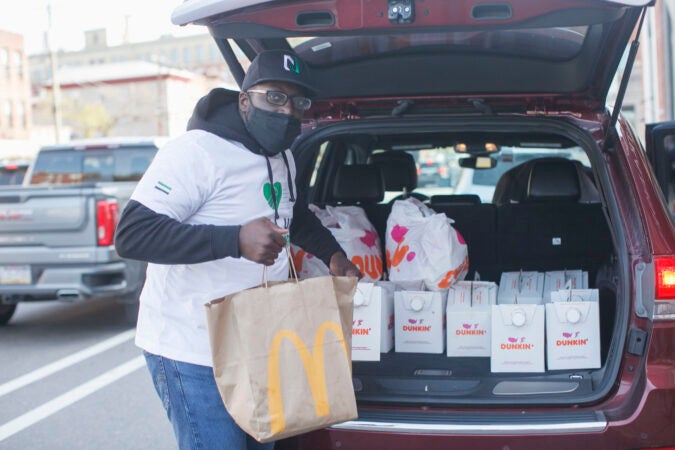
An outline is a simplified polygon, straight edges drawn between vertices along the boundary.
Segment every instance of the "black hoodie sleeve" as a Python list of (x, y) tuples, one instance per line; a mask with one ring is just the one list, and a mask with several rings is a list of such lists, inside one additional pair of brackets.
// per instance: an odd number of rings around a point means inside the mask
[(344, 252), (330, 231), (324, 227), (314, 213), (309, 210), (304, 193), (301, 190), (298, 194), (298, 198), (294, 206), (293, 217), (290, 229), (291, 242), (317, 257), (329, 267), (330, 257), (337, 252)]
[(130, 200), (124, 210), (116, 231), (115, 246), (118, 253), (121, 257), (161, 264), (195, 264), (220, 259), (226, 257), (240, 257), (238, 242), (240, 226), (192, 225), (183, 223), (164, 215), (155, 212), (135, 200)]

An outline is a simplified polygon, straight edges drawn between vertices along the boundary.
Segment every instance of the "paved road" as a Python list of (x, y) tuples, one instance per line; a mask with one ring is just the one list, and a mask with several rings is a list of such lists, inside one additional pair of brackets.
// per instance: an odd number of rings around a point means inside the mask
[(161, 404), (154, 391), (140, 351), (133, 343), (134, 328), (125, 323), (123, 309), (110, 301), (72, 304), (52, 303), (20, 304), (15, 315), (8, 325), (0, 328), (0, 449), (34, 450), (85, 449), (107, 450), (176, 449), (172, 431)]

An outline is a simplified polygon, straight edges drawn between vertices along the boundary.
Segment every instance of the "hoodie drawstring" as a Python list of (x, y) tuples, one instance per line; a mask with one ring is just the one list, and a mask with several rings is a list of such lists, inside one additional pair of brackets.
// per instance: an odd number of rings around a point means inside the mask
[(287, 157), (285, 151), (281, 153), (287, 170), (287, 180), (289, 188), (290, 200), (290, 201), (295, 202), (295, 199), (293, 187), (293, 182), (289, 165)]
[[(271, 195), (275, 217), (275, 224), (279, 218), (278, 210), (279, 204), (277, 201), (276, 192), (274, 188), (274, 184), (273, 173), (270, 161), (268, 156), (264, 154), (266, 162)], [(282, 156), (287, 170), (287, 176), (290, 199), (290, 201), (295, 202), (295, 198), (294, 194), (293, 185), (290, 169), (287, 157), (286, 158), (285, 152), (282, 152)]]
[(274, 188), (273, 172), (272, 170), (270, 161), (268, 156), (264, 154), (266, 162), (268, 173), (268, 177), (270, 186), (270, 190), (272, 199), (272, 204), (274, 211), (275, 224), (278, 220), (279, 219), (277, 198), (276, 197), (276, 192)]

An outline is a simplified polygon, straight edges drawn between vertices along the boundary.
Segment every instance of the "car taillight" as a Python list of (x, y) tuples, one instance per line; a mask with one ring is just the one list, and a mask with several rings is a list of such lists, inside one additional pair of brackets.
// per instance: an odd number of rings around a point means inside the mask
[(655, 299), (654, 320), (675, 320), (675, 256), (656, 256), (654, 260), (655, 264)]
[(97, 218), (96, 222), (97, 242), (99, 246), (109, 246), (113, 244), (115, 229), (118, 222), (118, 205), (116, 200), (99, 200), (97, 203)]
[(440, 166), (438, 169), (438, 173), (443, 176), (445, 176), (447, 173), (447, 167), (444, 166)]

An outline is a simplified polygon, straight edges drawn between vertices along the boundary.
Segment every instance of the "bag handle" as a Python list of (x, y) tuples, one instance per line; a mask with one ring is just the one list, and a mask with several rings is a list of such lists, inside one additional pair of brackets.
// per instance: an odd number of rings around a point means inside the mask
[[(299, 282), (297, 271), (292, 257), (291, 255), (290, 246), (287, 242), (287, 245), (284, 247), (289, 263), (291, 275), (293, 280), (297, 283)], [(268, 286), (267, 265), (264, 265), (263, 268), (262, 281), (261, 283), (266, 289)]]

